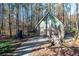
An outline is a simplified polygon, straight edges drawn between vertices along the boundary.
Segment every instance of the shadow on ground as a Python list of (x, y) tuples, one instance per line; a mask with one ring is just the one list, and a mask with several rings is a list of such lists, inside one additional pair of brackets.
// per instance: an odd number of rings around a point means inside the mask
[(29, 55), (29, 53), (33, 52), (34, 50), (35, 49), (36, 49), (42, 45), (43, 44), (44, 44), (48, 43), (48, 39), (44, 38), (38, 38), (40, 37), (36, 38), (38, 37), (34, 38), (36, 37), (29, 39), (30, 40), (23, 42), (25, 43), (21, 43), (23, 44), (18, 48), (17, 49), (14, 53), (14, 56), (18, 56)]

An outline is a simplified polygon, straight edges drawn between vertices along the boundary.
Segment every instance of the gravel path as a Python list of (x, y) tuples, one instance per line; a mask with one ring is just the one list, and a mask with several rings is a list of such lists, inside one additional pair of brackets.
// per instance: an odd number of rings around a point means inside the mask
[(34, 38), (29, 38), (29, 40), (24, 42), (25, 43), (21, 43), (23, 44), (18, 48), (17, 49), (14, 53), (14, 56), (28, 56), (33, 50), (34, 49), (38, 48), (39, 47), (43, 44), (47, 43), (48, 42), (48, 38), (38, 37), (32, 37)]
[[(45, 37), (32, 37), (34, 38), (29, 38), (28, 41), (26, 41), (23, 43), (22, 44), (19, 48), (18, 47), (14, 53), (14, 56), (29, 56), (31, 52), (32, 53), (34, 50), (35, 49), (36, 49), (40, 47), (42, 45), (48, 43), (48, 41), (49, 39)], [(58, 39), (57, 37), (55, 40), (55, 42), (57, 38), (57, 42), (58, 40)], [(69, 39), (68, 37), (67, 39)], [(57, 43), (57, 45), (58, 45), (58, 44)]]

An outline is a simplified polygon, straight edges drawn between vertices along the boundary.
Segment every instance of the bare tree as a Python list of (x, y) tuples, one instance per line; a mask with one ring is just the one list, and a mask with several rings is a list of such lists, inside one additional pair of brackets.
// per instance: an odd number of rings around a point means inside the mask
[(78, 26), (79, 28), (78, 23), (78, 19), (79, 21), (78, 16), (78, 3), (76, 3), (76, 26), (77, 30), (79, 30)]
[(2, 15), (3, 7), (1, 2), (0, 7), (0, 34), (2, 34), (3, 26), (3, 18), (2, 20), (3, 13)]
[(17, 13), (16, 16), (16, 32), (19, 31), (19, 4), (17, 2), (16, 7), (17, 12), (15, 13)]
[(9, 27), (10, 33), (10, 37), (12, 37), (12, 33), (11, 24), (12, 24), (11, 21), (11, 4), (9, 4)]
[(4, 14), (4, 4), (2, 2), (2, 26), (1, 24), (2, 34), (3, 34), (4, 27), (3, 26)]

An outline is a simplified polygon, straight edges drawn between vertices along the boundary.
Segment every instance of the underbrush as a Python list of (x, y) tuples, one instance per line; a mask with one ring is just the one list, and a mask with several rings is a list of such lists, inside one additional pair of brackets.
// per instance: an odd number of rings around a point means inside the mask
[(11, 44), (7, 41), (2, 41), (4, 40), (0, 41), (0, 56), (6, 54), (7, 53), (11, 53), (12, 52), (11, 48), (12, 48)]

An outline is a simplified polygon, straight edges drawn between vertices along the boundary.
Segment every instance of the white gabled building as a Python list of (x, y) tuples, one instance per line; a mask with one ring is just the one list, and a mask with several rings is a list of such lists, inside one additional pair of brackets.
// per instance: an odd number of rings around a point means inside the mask
[[(64, 26), (62, 22), (54, 16), (52, 15), (48, 12), (38, 23), (35, 27), (35, 28), (40, 27), (39, 29), (40, 33), (40, 35), (43, 35), (41, 36), (45, 35), (49, 36), (53, 34), (54, 31), (54, 34), (58, 34), (59, 38), (64, 38)], [(50, 33), (51, 33), (51, 34), (50, 35)]]

